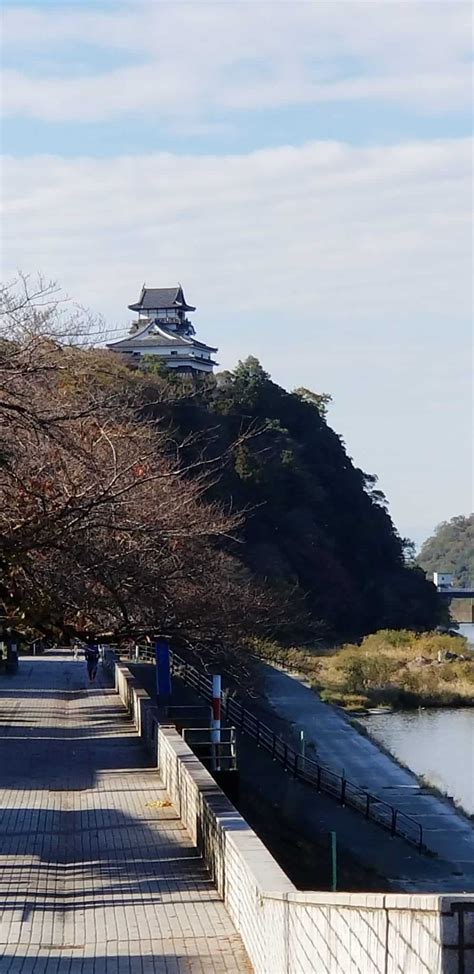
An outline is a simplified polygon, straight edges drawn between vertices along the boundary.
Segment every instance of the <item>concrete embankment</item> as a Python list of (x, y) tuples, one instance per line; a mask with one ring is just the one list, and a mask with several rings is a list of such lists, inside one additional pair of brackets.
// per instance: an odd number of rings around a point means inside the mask
[(147, 694), (137, 686), (135, 679), (126, 667), (112, 663), (116, 688), (135, 722), (138, 731), (156, 759), (163, 781), (211, 876), (241, 936), (257, 974), (378, 974), (450, 974), (472, 970), (473, 952), (469, 941), (473, 925), (472, 897), (428, 895), (420, 896), (308, 892), (303, 894), (295, 889), (245, 821), (225, 798), (210, 776), (173, 728), (157, 725), (156, 713)]
[[(330, 877), (327, 848), (328, 832), (336, 831), (339, 854), (341, 888), (347, 889), (458, 892), (474, 890), (474, 876), (470, 868), (466, 871), (443, 857), (420, 855), (414, 847), (399, 837), (393, 838), (379, 826), (348, 807), (342, 807), (333, 799), (317, 792), (314, 787), (297, 780), (283, 770), (282, 766), (272, 761), (269, 753), (256, 747), (255, 742), (245, 735), (239, 735), (238, 744), (241, 785), (239, 807), (299, 888), (325, 888)], [(260, 694), (248, 704), (257, 715), (287, 739), (297, 741), (301, 723), (285, 715), (284, 708), (272, 710), (268, 701)], [(138, 679), (153, 696), (155, 691), (154, 666), (147, 663), (130, 666)], [(176, 703), (197, 703), (202, 700), (179, 680), (173, 679), (173, 698)], [(295, 686), (297, 695), (299, 684), (286, 676), (288, 693)], [(307, 704), (321, 702), (307, 689)], [(260, 671), (259, 689), (265, 686), (264, 673)], [(325, 707), (326, 711), (344, 722), (337, 712)], [(380, 791), (380, 781), (372, 791)], [(349, 726), (358, 741), (360, 736)], [(273, 669), (262, 664), (265, 671)], [(303, 712), (299, 706), (298, 718)]]
[(422, 823), (424, 844), (437, 856), (450, 863), (463, 889), (474, 889), (474, 830), (471, 821), (456, 810), (450, 802), (432, 793), (422, 785), (413, 773), (402, 767), (371, 739), (359, 733), (342, 713), (321, 701), (315, 693), (297, 679), (263, 662), (259, 666), (261, 677), (261, 691), (266, 704), (279, 719), (285, 718), (296, 746), (300, 730), (303, 730), (309, 755), (367, 790), (379, 796)]

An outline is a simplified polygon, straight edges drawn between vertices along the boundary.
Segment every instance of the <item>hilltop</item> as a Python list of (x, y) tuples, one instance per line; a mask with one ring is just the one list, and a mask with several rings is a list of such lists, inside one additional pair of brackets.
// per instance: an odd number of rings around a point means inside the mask
[[(190, 447), (190, 454), (203, 448), (210, 457), (230, 449), (230, 460), (212, 490), (212, 497), (247, 513), (237, 542), (228, 545), (234, 556), (241, 560), (257, 580), (281, 592), (295, 611), (295, 626), (301, 625), (303, 638), (311, 632), (322, 638), (356, 637), (380, 628), (430, 629), (443, 621), (444, 613), (432, 584), (426, 581), (422, 569), (407, 564), (406, 554), (410, 546), (399, 536), (388, 513), (386, 499), (376, 486), (377, 478), (358, 469), (348, 455), (341, 437), (328, 425), (326, 411), (330, 396), (301, 389), (291, 393), (278, 386), (255, 358), (250, 357), (231, 372), (225, 372), (196, 385), (165, 374), (153, 375), (156, 366), (150, 361), (148, 379), (177, 389), (175, 403), (160, 408), (183, 435), (198, 436), (198, 444)], [(302, 609), (307, 616), (306, 624), (297, 618)], [(252, 435), (240, 442), (242, 431), (251, 431)]]

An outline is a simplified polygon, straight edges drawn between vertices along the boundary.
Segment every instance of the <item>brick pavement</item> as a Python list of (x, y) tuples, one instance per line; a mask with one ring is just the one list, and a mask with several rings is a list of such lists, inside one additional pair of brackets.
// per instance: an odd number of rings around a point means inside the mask
[(37, 658), (22, 658), (17, 676), (0, 678), (0, 974), (237, 974), (252, 971), (243, 945), (173, 806), (152, 804), (168, 798), (115, 692), (101, 681), (89, 686), (83, 660), (74, 662), (68, 650)]

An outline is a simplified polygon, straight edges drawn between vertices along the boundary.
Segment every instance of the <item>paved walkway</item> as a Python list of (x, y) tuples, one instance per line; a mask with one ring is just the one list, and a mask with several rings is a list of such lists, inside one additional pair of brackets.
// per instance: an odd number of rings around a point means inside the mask
[(22, 658), (17, 676), (0, 678), (0, 974), (153, 974), (241, 974), (252, 971), (241, 941), (165, 791), (114, 691), (99, 683), (88, 686), (84, 661), (73, 661), (68, 650), (36, 659)]

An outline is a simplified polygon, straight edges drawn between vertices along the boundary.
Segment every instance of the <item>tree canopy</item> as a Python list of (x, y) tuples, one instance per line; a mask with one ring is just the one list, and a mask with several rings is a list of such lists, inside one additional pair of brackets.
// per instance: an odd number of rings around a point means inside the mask
[(435, 530), (434, 534), (424, 542), (418, 555), (417, 562), (430, 577), (434, 571), (454, 573), (456, 585), (466, 588), (474, 582), (474, 513), (469, 516), (456, 516), (446, 522), (441, 523)]
[(232, 451), (232, 460), (214, 489), (214, 498), (229, 501), (238, 509), (248, 511), (242, 529), (243, 543), (236, 554), (249, 567), (255, 577), (291, 593), (291, 601), (300, 604), (303, 599), (315, 631), (327, 636), (356, 636), (378, 628), (407, 627), (425, 630), (444, 620), (444, 614), (433, 585), (425, 580), (422, 570), (407, 563), (411, 545), (399, 537), (388, 514), (386, 498), (377, 488), (377, 476), (365, 474), (352, 463), (339, 436), (328, 426), (325, 415), (328, 397), (300, 389), (290, 394), (277, 385), (254, 357), (250, 357), (233, 371), (221, 373), (204, 386), (194, 388), (193, 399), (176, 401), (171, 411), (172, 421), (183, 433), (198, 432), (207, 440), (207, 450), (223, 451), (238, 438), (242, 429), (255, 431)]

